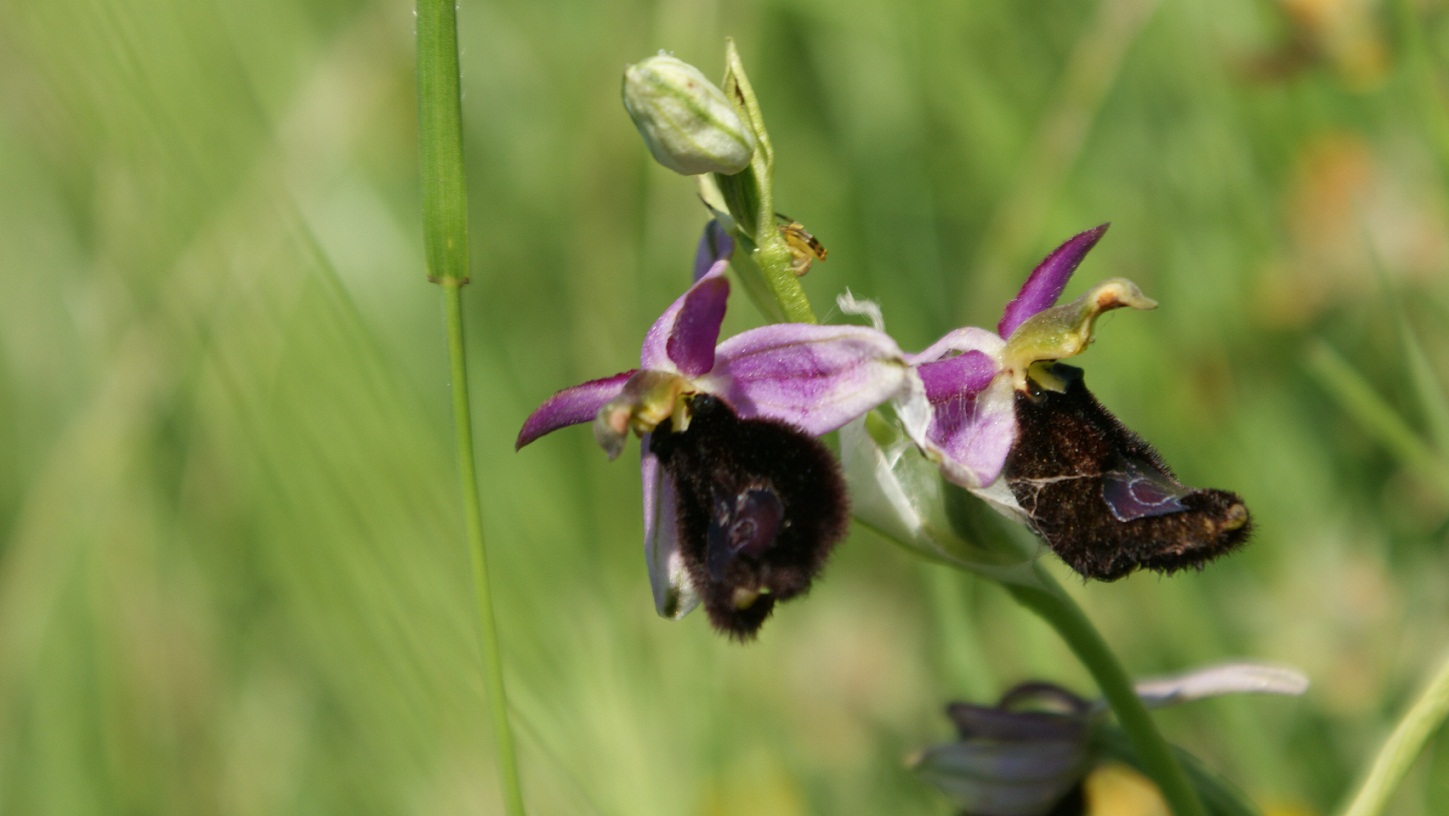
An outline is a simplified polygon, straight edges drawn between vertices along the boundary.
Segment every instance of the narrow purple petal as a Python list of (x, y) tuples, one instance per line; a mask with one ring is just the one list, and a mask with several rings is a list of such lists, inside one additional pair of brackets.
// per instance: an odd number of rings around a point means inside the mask
[(724, 315), (729, 291), (729, 281), (721, 276), (704, 278), (687, 293), (685, 303), (679, 312), (671, 333), (666, 341), (666, 353), (681, 373), (688, 377), (700, 376), (713, 368), (715, 360), (715, 347)]
[(723, 274), (728, 261), (720, 260), (664, 312), (647, 333), (641, 351), (641, 365), (643, 369), (675, 371), (693, 378), (708, 371), (714, 366), (715, 348), (724, 314), (730, 286)]
[(921, 364), (917, 368), (926, 390), (927, 398), (934, 403), (952, 396), (961, 395), (972, 395), (986, 388), (997, 373), (999, 367), (991, 357), (980, 351), (969, 351), (962, 354), (935, 362)]
[(887, 334), (862, 326), (826, 326), (802, 324), (773, 324), (738, 334), (719, 345), (715, 369), (695, 382), (703, 389), (726, 399), (741, 417), (767, 417), (787, 422), (812, 435), (820, 435), (838, 428), (890, 398), (907, 394), (914, 380), (898, 346)]
[(997, 329), (1001, 337), (1008, 338), (1019, 325), (1033, 315), (1054, 305), (1073, 273), (1085, 256), (1098, 242), (1110, 225), (1104, 224), (1074, 236), (1048, 255), (1033, 271), (1017, 295), (1006, 307)]
[(518, 435), (515, 446), (517, 450), (546, 434), (565, 426), (593, 421), (602, 407), (618, 395), (627, 381), (635, 372), (631, 370), (608, 377), (590, 381), (559, 391), (547, 400), (527, 418)]
[(734, 239), (715, 219), (711, 219), (706, 225), (698, 245), (692, 279), (697, 282), (710, 272), (715, 265), (722, 261), (727, 261), (731, 258), (734, 247)]
[(657, 457), (650, 449), (650, 433), (641, 438), (641, 473), (644, 517), (645, 553), (653, 595), (658, 615), (678, 620), (698, 605), (699, 599), (686, 570), (679, 547), (677, 518), (678, 508), (677, 494), (671, 480), (662, 471)]
[(641, 366), (646, 369), (676, 371), (690, 377), (701, 375), (713, 368), (715, 350), (729, 292), (729, 284), (724, 274), (733, 251), (733, 238), (712, 219), (706, 226), (697, 249), (693, 285), (662, 314), (646, 335), (641, 352)]

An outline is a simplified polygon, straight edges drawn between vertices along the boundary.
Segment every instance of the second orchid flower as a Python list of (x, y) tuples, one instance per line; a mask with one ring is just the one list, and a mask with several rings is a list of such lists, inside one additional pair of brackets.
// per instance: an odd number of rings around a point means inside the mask
[[(971, 491), (1002, 512), (1027, 524), (1071, 567), (1085, 577), (1113, 581), (1141, 567), (1164, 572), (1200, 565), (1243, 544), (1252, 530), (1248, 512), (1241, 498), (1227, 491), (1194, 489), (1181, 484), (1157, 452), (1100, 405), (1086, 388), (1081, 370), (1058, 361), (1082, 353), (1092, 341), (1097, 316), (1116, 308), (1151, 309), (1158, 305), (1125, 278), (1107, 279), (1068, 304), (1054, 305), (1078, 265), (1106, 232), (1106, 224), (1072, 237), (1042, 260), (1005, 310), (995, 332), (975, 326), (954, 330), (921, 353), (910, 356), (930, 404), (928, 419), (913, 423), (911, 406), (902, 413), (907, 434), (948, 480)], [(875, 307), (846, 298), (841, 305), (844, 310), (870, 314), (880, 327)]]

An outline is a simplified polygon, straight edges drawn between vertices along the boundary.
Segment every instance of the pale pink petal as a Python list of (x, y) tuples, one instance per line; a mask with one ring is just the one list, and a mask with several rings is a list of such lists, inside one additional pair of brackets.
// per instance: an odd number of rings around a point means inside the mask
[(812, 435), (824, 434), (869, 411), (888, 399), (908, 395), (914, 379), (898, 346), (887, 334), (862, 326), (827, 326), (803, 324), (774, 324), (744, 332), (719, 345), (715, 369), (695, 382), (702, 389), (726, 399), (741, 417), (767, 417), (787, 422)]
[(1014, 440), (1016, 429), (1010, 386), (1006, 385), (1004, 394), (987, 394), (988, 389), (999, 391), (999, 355), (1005, 344), (1000, 337), (984, 329), (969, 327), (953, 331), (923, 352), (912, 357), (930, 403), (930, 418), (923, 428), (906, 422), (907, 432), (931, 458), (939, 463), (948, 480), (971, 489), (981, 489), (996, 479)]
[(997, 363), (986, 353), (975, 350), (937, 361), (918, 365), (917, 370), (925, 387), (927, 398), (935, 403), (957, 395), (973, 395), (987, 387), (999, 371)]

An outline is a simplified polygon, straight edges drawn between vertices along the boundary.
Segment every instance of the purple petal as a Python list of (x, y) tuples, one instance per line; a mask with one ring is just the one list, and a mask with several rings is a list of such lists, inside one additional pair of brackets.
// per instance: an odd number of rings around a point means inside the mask
[(678, 620), (698, 605), (699, 599), (686, 570), (679, 547), (677, 517), (677, 495), (671, 479), (662, 474), (658, 459), (650, 449), (650, 433), (641, 438), (641, 470), (644, 517), (645, 551), (651, 586), (658, 615)]
[[(912, 440), (937, 463), (948, 480), (972, 490), (980, 490), (995, 482), (1015, 441), (1014, 393), (1009, 378), (1002, 376), (995, 358), (986, 351), (993, 346), (988, 343), (985, 349), (975, 349), (939, 361), (919, 364), (916, 368), (929, 402), (929, 418), (926, 422), (903, 422)], [(941, 341), (951, 340), (953, 345), (966, 345), (965, 330), (959, 330)], [(1001, 340), (983, 330), (974, 330), (993, 340), (998, 351)]]
[(696, 283), (712, 270), (715, 265), (722, 261), (727, 261), (731, 258), (734, 247), (734, 239), (715, 219), (711, 219), (706, 225), (698, 245), (693, 274), (693, 279)]
[(546, 434), (565, 426), (593, 421), (602, 407), (618, 395), (627, 381), (635, 372), (631, 370), (608, 377), (590, 381), (559, 391), (547, 400), (527, 418), (518, 435), (515, 446), (517, 450)]
[(1007, 306), (998, 327), (998, 334), (1007, 339), (1019, 325), (1033, 315), (1054, 305), (1076, 268), (1107, 230), (1110, 224), (1105, 224), (1074, 236), (1048, 255), (1033, 271), (1017, 295)]
[(999, 377), (1004, 340), (986, 329), (967, 327), (950, 332), (920, 354), (909, 356), (923, 385), (929, 405), (928, 419), (902, 422), (913, 441), (937, 463), (948, 480), (973, 490), (985, 488), (997, 479), (1016, 436), (1012, 387), (1006, 377)]
[(933, 413), (923, 446), (931, 454), (940, 460), (943, 474), (947, 479), (970, 489), (985, 487), (997, 479), (1016, 436), (1013, 393), (1010, 383), (1003, 378), (993, 388), (973, 393), (963, 391), (932, 402)]
[(862, 326), (826, 326), (802, 324), (773, 324), (738, 334), (718, 346), (716, 367), (706, 377), (698, 378), (695, 384), (729, 402), (741, 418), (766, 417), (790, 423), (811, 435), (820, 435), (838, 428), (890, 398), (908, 393), (914, 379), (899, 348), (887, 334)]
[(641, 364), (644, 369), (676, 371), (690, 377), (696, 377), (709, 371), (714, 366), (715, 348), (724, 314), (730, 286), (723, 274), (728, 261), (720, 260), (664, 312), (647, 333), (641, 351)]
[(926, 390), (927, 398), (934, 403), (956, 395), (972, 395), (986, 388), (998, 372), (998, 367), (995, 361), (985, 353), (975, 350), (934, 362), (921, 364), (917, 368)]

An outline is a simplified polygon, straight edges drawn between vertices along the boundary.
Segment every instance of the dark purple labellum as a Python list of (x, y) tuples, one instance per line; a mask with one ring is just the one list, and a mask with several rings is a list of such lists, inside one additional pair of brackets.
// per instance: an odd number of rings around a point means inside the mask
[(822, 444), (788, 424), (771, 420), (738, 418), (727, 404), (712, 396), (699, 394), (691, 399), (691, 418), (687, 430), (675, 434), (667, 421), (655, 430), (650, 445), (678, 493), (678, 528), (681, 555), (714, 627), (742, 641), (753, 637), (777, 603), (805, 593), (822, 568), (833, 546), (845, 535), (849, 517), (844, 481), (834, 455)]
[(1186, 567), (1196, 567), (1245, 543), (1251, 532), (1251, 519), (1243, 501), (1230, 491), (1194, 489), (1180, 484), (1156, 451), (1103, 408), (1086, 388), (1080, 369), (1058, 363), (1051, 370), (1068, 383), (1065, 393), (1036, 388), (1031, 394), (1017, 393), (1015, 405), (1019, 434), (1005, 465), (1004, 478), (1037, 533), (1070, 566), (1085, 577), (1113, 581), (1140, 567), (1167, 573)]

